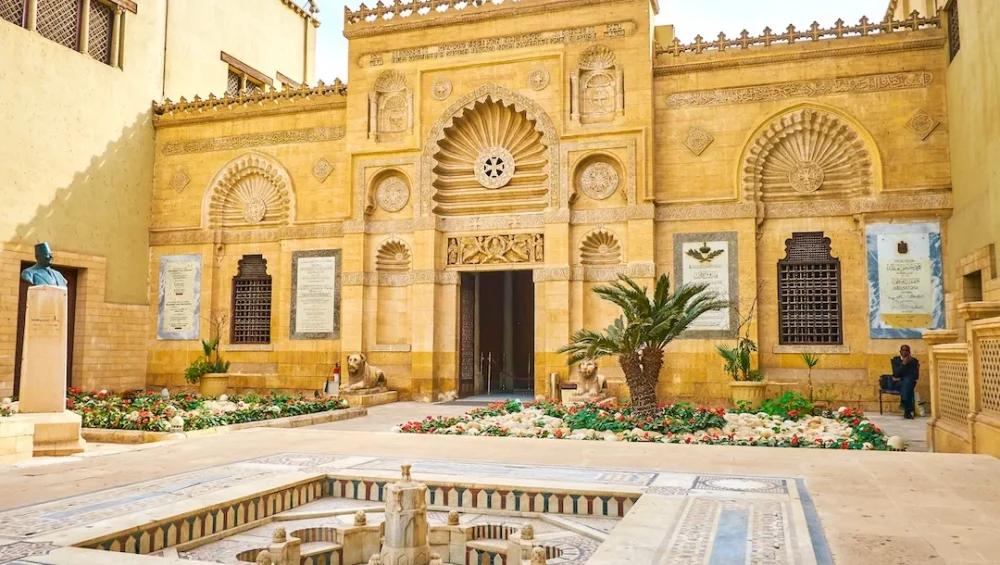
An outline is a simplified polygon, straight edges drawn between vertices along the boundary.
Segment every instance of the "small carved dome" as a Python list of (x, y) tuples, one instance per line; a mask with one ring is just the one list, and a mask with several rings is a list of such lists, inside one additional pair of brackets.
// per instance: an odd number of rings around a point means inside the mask
[(404, 271), (410, 269), (411, 253), (407, 245), (403, 242), (399, 240), (390, 240), (383, 243), (376, 252), (376, 268), (380, 271)]
[(405, 76), (399, 71), (394, 69), (385, 71), (379, 75), (374, 84), (374, 91), (381, 93), (388, 93), (400, 91), (406, 89), (406, 81)]
[(616, 57), (613, 51), (609, 48), (601, 44), (597, 44), (585, 50), (581, 55), (579, 66), (583, 69), (590, 70), (597, 70), (613, 68), (616, 64)]
[(240, 158), (230, 164), (213, 185), (209, 210), (209, 226), (215, 228), (254, 225), (263, 225), (286, 224), (290, 219), (292, 204), (289, 178), (282, 168), (263, 155), (251, 154)]
[(547, 169), (546, 147), (542, 141), (542, 134), (524, 112), (488, 97), (465, 108), (444, 131), (444, 138), (438, 142), (438, 149), (434, 156), (435, 211), (441, 215), (458, 215), (506, 212), (535, 212), (544, 210), (548, 204)]
[(622, 262), (622, 248), (620, 242), (615, 235), (608, 231), (602, 229), (590, 233), (584, 239), (581, 245), (581, 264), (586, 265), (615, 265)]
[(810, 108), (803, 108), (785, 114), (772, 121), (751, 143), (744, 158), (743, 171), (743, 185), (746, 199), (758, 195), (761, 201), (787, 200), (814, 193), (820, 196), (848, 196), (870, 192), (874, 184), (874, 172), (873, 159), (863, 138), (854, 127), (832, 113)]

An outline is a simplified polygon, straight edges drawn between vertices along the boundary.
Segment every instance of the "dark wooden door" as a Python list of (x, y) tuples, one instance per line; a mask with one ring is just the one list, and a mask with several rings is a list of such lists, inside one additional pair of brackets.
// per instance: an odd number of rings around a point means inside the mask
[(475, 349), (475, 310), (476, 304), (475, 275), (462, 272), (461, 277), (459, 313), (459, 354), (460, 358), (459, 377), (459, 388), (458, 392), (460, 397), (467, 397), (475, 394), (475, 372), (476, 368)]
[(534, 391), (534, 370), (533, 363), (534, 341), (534, 287), (532, 271), (515, 271), (513, 275), (513, 343), (514, 355), (513, 364), (515, 384), (515, 391)]
[[(54, 265), (67, 281), (67, 360), (66, 387), (72, 386), (72, 377), (75, 325), (76, 301), (79, 273), (78, 269)], [(26, 281), (20, 279), (18, 302), (14, 376), (14, 396), (18, 395), (20, 383), (27, 300), (27, 293), (30, 286)], [(21, 271), (33, 265), (31, 262), (21, 261)]]
[(503, 380), (501, 373), (504, 369), (504, 281), (505, 273), (501, 272), (479, 273), (479, 349), (481, 356), (484, 387), (478, 393), (500, 393)]

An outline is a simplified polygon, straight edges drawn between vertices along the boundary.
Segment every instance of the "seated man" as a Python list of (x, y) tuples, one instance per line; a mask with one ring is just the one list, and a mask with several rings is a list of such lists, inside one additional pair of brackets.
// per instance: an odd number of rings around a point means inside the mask
[(892, 382), (898, 384), (901, 400), (901, 407), (904, 411), (904, 419), (914, 419), (914, 391), (919, 375), (919, 362), (911, 354), (910, 345), (901, 345), (900, 350), (900, 355), (892, 359)]

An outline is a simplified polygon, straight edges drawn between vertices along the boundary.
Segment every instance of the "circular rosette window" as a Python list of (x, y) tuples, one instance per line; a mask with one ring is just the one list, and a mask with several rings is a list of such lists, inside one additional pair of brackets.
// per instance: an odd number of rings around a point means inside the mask
[(508, 184), (513, 176), (515, 169), (514, 157), (510, 152), (502, 147), (491, 147), (482, 152), (477, 159), (475, 165), (475, 176), (482, 186), (489, 189), (498, 189)]

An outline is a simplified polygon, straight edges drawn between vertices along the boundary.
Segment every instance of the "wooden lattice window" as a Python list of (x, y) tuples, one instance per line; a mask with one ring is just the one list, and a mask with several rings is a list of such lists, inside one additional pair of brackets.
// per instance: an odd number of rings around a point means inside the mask
[(91, 0), (89, 17), (87, 50), (91, 57), (106, 64), (111, 64), (113, 30), (114, 26), (114, 8), (98, 0)]
[(228, 72), (226, 94), (233, 96), (238, 96), (241, 90), (242, 79), (242, 75), (230, 68)]
[(245, 255), (238, 263), (238, 274), (233, 277), (232, 296), (232, 325), (231, 344), (269, 344), (271, 331), (271, 313), (272, 279), (266, 272), (266, 261), (262, 255)]
[(960, 39), (959, 16), (958, 0), (951, 0), (947, 7), (948, 19), (948, 26), (949, 46), (950, 60), (954, 60), (960, 49)]
[(19, 26), (24, 26), (24, 20), (25, 0), (0, 0), (0, 19), (4, 20)]
[(786, 257), (778, 261), (778, 301), (779, 343), (793, 345), (838, 345), (843, 343), (840, 260), (831, 256), (831, 241), (820, 232), (798, 232), (786, 241)]
[(37, 32), (44, 37), (75, 50), (79, 48), (81, 15), (82, 9), (82, 0), (37, 0), (36, 25)]

